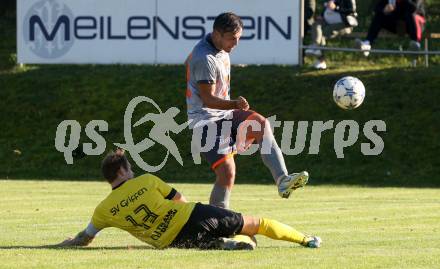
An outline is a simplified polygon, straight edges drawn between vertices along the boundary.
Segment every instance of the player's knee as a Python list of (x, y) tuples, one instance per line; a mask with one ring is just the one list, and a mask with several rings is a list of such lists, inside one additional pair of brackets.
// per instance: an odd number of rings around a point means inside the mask
[(225, 162), (219, 166), (215, 171), (215, 172), (217, 176), (217, 182), (221, 185), (225, 186), (226, 187), (232, 187), (234, 183), (235, 179), (235, 166), (233, 163)]
[(241, 233), (244, 234), (251, 236), (257, 234), (259, 229), (260, 219), (255, 217), (249, 216), (243, 216), (243, 220), (244, 224)]
[(218, 184), (228, 189), (232, 189), (233, 186), (235, 181), (235, 175), (229, 174), (225, 174), (217, 178), (217, 181), (216, 179), (217, 184)]
[[(264, 130), (265, 126), (270, 126), (270, 124), (268, 120), (263, 116), (260, 114), (256, 112), (247, 118), (247, 122), (248, 121), (252, 122), (252, 127), (253, 125), (252, 131), (257, 132), (261, 132), (261, 134)], [(256, 128), (257, 127), (259, 128)]]
[(248, 119), (248, 120), (252, 120), (256, 121), (261, 124), (265, 124), (266, 120), (266, 118), (260, 114), (256, 112), (252, 114)]
[(235, 179), (235, 169), (226, 169), (224, 175), (226, 181), (229, 182), (233, 182)]

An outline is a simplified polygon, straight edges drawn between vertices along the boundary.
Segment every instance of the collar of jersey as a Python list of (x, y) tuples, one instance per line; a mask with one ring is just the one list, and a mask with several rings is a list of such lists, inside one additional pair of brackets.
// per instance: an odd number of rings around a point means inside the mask
[(112, 188), (112, 190), (114, 190), (118, 188), (123, 185), (123, 184), (127, 182), (127, 180), (124, 181)]
[(207, 34), (205, 39), (207, 43), (211, 46), (218, 52), (219, 52), (221, 51), (217, 49), (214, 44), (212, 40), (212, 37), (210, 32), (209, 34)]

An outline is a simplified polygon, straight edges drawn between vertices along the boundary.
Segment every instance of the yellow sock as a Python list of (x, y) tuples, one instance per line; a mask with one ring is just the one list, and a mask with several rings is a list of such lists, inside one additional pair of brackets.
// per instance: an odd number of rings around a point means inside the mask
[(303, 244), (306, 238), (304, 234), (287, 225), (271, 219), (261, 218), (259, 228), (257, 233), (276, 240), (281, 240), (293, 242)]

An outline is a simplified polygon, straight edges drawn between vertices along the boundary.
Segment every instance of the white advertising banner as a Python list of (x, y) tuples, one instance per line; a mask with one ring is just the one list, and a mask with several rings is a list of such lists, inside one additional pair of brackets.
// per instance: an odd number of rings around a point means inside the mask
[(243, 34), (239, 44), (231, 54), (233, 64), (286, 64), (297, 65), (299, 61), (301, 0), (224, 0), (220, 2), (201, 0), (33, 0), (17, 0), (17, 45), (18, 63), (86, 63), (109, 64), (115, 63), (132, 64), (182, 64), (196, 43), (212, 30), (214, 18), (219, 14), (226, 11), (232, 11), (242, 18), (244, 25)]

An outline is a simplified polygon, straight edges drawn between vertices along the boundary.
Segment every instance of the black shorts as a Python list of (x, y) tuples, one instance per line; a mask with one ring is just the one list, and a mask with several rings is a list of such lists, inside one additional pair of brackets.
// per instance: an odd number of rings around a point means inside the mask
[[(221, 164), (227, 159), (233, 157), (233, 155), (237, 153), (235, 145), (237, 141), (237, 137), (238, 129), (241, 123), (248, 119), (252, 114), (257, 113), (251, 110), (246, 111), (242, 110), (234, 110), (232, 114), (232, 119), (222, 119), (215, 122), (217, 129), (215, 143), (213, 148), (207, 152), (203, 152), (201, 153), (210, 165), (213, 170)], [(221, 130), (222, 132), (222, 126), (225, 121), (231, 121), (231, 131), (229, 137), (222, 137)], [(208, 126), (204, 126), (202, 134), (201, 145), (205, 146), (207, 138)]]
[(170, 247), (185, 248), (192, 248), (209, 249), (214, 241), (221, 237), (229, 237), (241, 232), (244, 224), (243, 218), (241, 214), (225, 209), (209, 205), (205, 205), (198, 202), (191, 214), (189, 219), (177, 236), (170, 245)]

